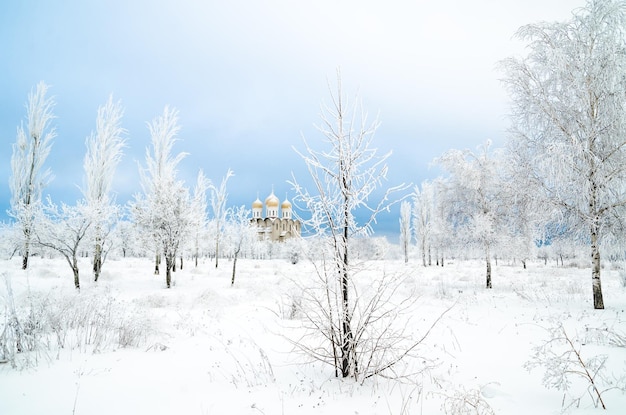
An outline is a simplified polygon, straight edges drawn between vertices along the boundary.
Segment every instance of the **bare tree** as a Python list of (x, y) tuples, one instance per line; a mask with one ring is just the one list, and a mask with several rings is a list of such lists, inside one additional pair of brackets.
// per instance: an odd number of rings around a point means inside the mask
[(400, 208), (400, 241), (404, 256), (405, 263), (408, 263), (409, 257), (409, 251), (411, 240), (412, 233), (411, 230), (411, 215), (412, 211), (410, 202), (406, 201), (402, 201)]
[(574, 11), (572, 19), (564, 22), (534, 24), (522, 27), (517, 33), (518, 38), (528, 42), (528, 55), (523, 59), (510, 58), (503, 63), (506, 74), (505, 82), (513, 99), (512, 124), (512, 139), (520, 142), (516, 150), (527, 152), (532, 163), (526, 173), (535, 182), (546, 202), (563, 213), (563, 217), (575, 219), (566, 225), (579, 231), (590, 243), (594, 309), (604, 309), (601, 285), (601, 261), (600, 253), (603, 236), (611, 233), (622, 220), (626, 197), (626, 97), (626, 2), (613, 0), (590, 0), (585, 7)]
[(121, 126), (123, 111), (120, 102), (114, 103), (111, 95), (106, 104), (98, 108), (96, 123), (96, 131), (91, 133), (86, 142), (87, 150), (84, 161), (84, 166), (86, 178), (85, 198), (90, 212), (94, 215), (91, 219), (94, 242), (93, 267), (94, 281), (98, 281), (105, 258), (108, 251), (107, 244), (107, 237), (114, 227), (117, 220), (117, 213), (119, 209), (113, 203), (109, 195), (115, 170), (121, 158), (125, 131)]
[(220, 237), (222, 232), (222, 228), (225, 222), (226, 212), (226, 203), (228, 195), (226, 191), (227, 182), (234, 174), (232, 170), (228, 169), (227, 173), (222, 180), (219, 188), (212, 184), (208, 185), (211, 190), (211, 205), (215, 219), (215, 267), (218, 268), (219, 260)]
[(186, 153), (180, 153), (174, 157), (171, 153), (173, 145), (177, 140), (177, 136), (179, 129), (177, 111), (166, 107), (162, 116), (157, 117), (148, 125), (152, 141), (152, 153), (149, 148), (146, 153), (146, 168), (140, 170), (144, 195), (136, 195), (135, 201), (131, 206), (131, 211), (137, 224), (157, 242), (157, 254), (162, 253), (165, 258), (166, 266), (166, 287), (171, 288), (171, 274), (178, 250), (189, 229), (191, 222), (191, 203), (188, 190), (181, 181), (176, 179), (177, 165), (185, 157)]
[[(304, 140), (306, 148), (304, 153), (296, 151), (304, 160), (313, 183), (314, 193), (310, 193), (293, 177), (291, 183), (296, 193), (296, 202), (302, 203), (312, 216), (303, 223), (320, 236), (327, 236), (332, 253), (329, 265), (338, 279), (321, 278), (325, 284), (337, 283), (339, 288), (331, 291), (339, 295), (338, 309), (328, 311), (329, 318), (328, 327), (332, 334), (328, 336), (333, 350), (335, 371), (340, 370), (343, 377), (357, 376), (358, 368), (355, 348), (356, 340), (352, 325), (353, 307), (358, 298), (352, 299), (350, 295), (351, 285), (351, 253), (349, 239), (355, 235), (369, 235), (379, 212), (396, 202), (390, 200), (391, 194), (405, 190), (408, 186), (402, 185), (387, 189), (378, 204), (370, 205), (369, 198), (386, 178), (387, 168), (385, 162), (391, 153), (379, 156), (371, 144), (378, 125), (377, 121), (367, 126), (367, 116), (362, 112), (359, 104), (347, 106), (343, 94), (340, 75), (337, 71), (337, 95), (331, 94), (332, 104), (323, 108), (322, 123), (319, 129), (325, 138), (326, 150), (316, 151)], [(358, 223), (355, 214), (357, 210), (367, 212), (367, 217), (363, 223)]]
[(23, 270), (27, 268), (30, 251), (30, 243), (35, 231), (35, 220), (41, 208), (42, 191), (49, 181), (51, 177), (49, 170), (43, 170), (44, 163), (51, 149), (52, 141), (56, 136), (56, 131), (49, 123), (54, 119), (53, 110), (55, 104), (54, 99), (46, 97), (48, 87), (44, 82), (40, 82), (28, 96), (27, 111), (27, 121), (26, 132), (23, 124), (17, 128), (17, 140), (13, 147), (11, 162), (12, 175), (10, 180), (11, 198), (11, 207), (9, 214), (18, 222), (23, 234), (22, 265)]

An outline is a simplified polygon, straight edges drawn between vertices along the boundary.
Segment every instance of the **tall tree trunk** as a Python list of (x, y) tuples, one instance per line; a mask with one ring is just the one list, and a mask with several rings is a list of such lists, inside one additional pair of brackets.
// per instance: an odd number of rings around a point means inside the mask
[(26, 270), (28, 268), (29, 254), (28, 247), (25, 247), (25, 250), (22, 257), (22, 270)]
[(236, 269), (236, 265), (238, 256), (240, 249), (239, 247), (238, 249), (236, 249), (234, 253), (233, 264), (232, 275), (231, 282), (231, 286), (233, 286), (235, 281)]
[(405, 264), (408, 263), (408, 252), (409, 246), (408, 241), (406, 241), (403, 243), (404, 247), (404, 260)]
[(597, 217), (591, 228), (591, 246), (592, 268), (592, 283), (593, 293), (594, 309), (604, 309), (603, 298), (601, 284), (601, 262), (599, 242), (599, 220)]
[(174, 265), (175, 259), (176, 258), (171, 258), (171, 256), (167, 254), (165, 254), (166, 264), (166, 288), (171, 288), (171, 272)]
[(80, 290), (79, 270), (78, 261), (75, 253), (72, 259), (72, 268), (74, 279), (74, 283), (76, 290)]
[[(351, 328), (351, 318), (349, 298), (348, 252), (349, 253), (348, 241), (349, 235), (349, 206), (347, 198), (344, 203), (344, 219), (342, 240), (341, 271), (342, 311), (342, 329), (343, 333), (342, 344), (342, 376), (345, 378), (352, 374), (350, 368), (351, 364), (356, 358), (352, 356), (353, 350), (353, 336)], [(344, 188), (348, 188), (344, 180)]]
[(24, 240), (24, 250), (22, 254), (22, 269), (25, 270), (28, 268), (29, 257), (30, 249), (30, 230), (31, 229), (28, 228), (24, 229), (25, 242)]
[(426, 257), (426, 245), (425, 238), (426, 237), (422, 236), (421, 244), (422, 258), (423, 266), (425, 267), (427, 266)]
[[(350, 366), (352, 358), (352, 340), (353, 338), (351, 328), (351, 319), (349, 305), (349, 281), (347, 267), (347, 262), (344, 262), (344, 266), (342, 270), (341, 280), (342, 298), (342, 347), (341, 345), (342, 354), (341, 358), (342, 374), (344, 378), (351, 375)], [(345, 257), (345, 261), (347, 261), (347, 257)]]
[(155, 266), (154, 275), (158, 275), (160, 274), (160, 270), (159, 268), (161, 260), (160, 252), (159, 254), (158, 251), (155, 255)]
[(216, 239), (215, 258), (215, 268), (218, 268), (219, 246), (219, 225), (217, 229)]
[(604, 309), (603, 298), (601, 286), (601, 272), (600, 239), (600, 228), (601, 218), (598, 212), (599, 194), (599, 187), (596, 182), (596, 177), (598, 173), (594, 157), (591, 158), (589, 180), (590, 184), (589, 207), (589, 212), (593, 218), (590, 229), (591, 249), (592, 271), (592, 282), (594, 309)]
[(488, 244), (486, 247), (486, 288), (491, 290), (492, 286), (492, 280), (491, 267), (490, 250)]
[(101, 272), (102, 264), (102, 242), (100, 236), (97, 236), (96, 238), (94, 254), (93, 265), (94, 281), (97, 282), (99, 278)]

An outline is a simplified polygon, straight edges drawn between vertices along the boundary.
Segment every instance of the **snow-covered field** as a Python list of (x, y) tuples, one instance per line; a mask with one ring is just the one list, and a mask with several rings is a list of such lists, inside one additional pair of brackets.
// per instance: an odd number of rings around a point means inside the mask
[[(231, 263), (223, 259), (218, 270), (208, 261), (196, 267), (189, 262), (174, 275), (175, 287), (164, 289), (164, 275), (153, 276), (151, 261), (143, 259), (107, 260), (100, 282), (93, 284), (87, 258), (81, 264), (81, 292), (74, 292), (70, 268), (61, 260), (33, 258), (28, 272), (20, 271), (20, 259), (0, 262), (0, 313), (10, 309), (6, 279), (13, 288), (15, 306), (22, 321), (46, 321), (37, 342), (38, 352), (17, 354), (18, 370), (9, 363), (0, 364), (0, 414), (348, 414), (559, 414), (565, 405), (572, 414), (626, 414), (626, 394), (613, 386), (623, 385), (626, 374), (626, 292), (617, 271), (605, 268), (603, 275), (605, 311), (592, 310), (590, 269), (550, 267), (534, 262), (528, 269), (500, 264), (494, 268), (493, 290), (484, 289), (484, 264), (452, 261), (442, 268), (392, 261), (370, 261), (362, 265), (363, 272), (354, 276), (356, 284), (368, 284), (382, 274), (403, 279), (403, 289), (417, 297), (411, 321), (418, 333), (427, 329), (447, 308), (451, 307), (403, 367), (422, 369), (400, 381), (374, 377), (363, 382), (335, 379), (333, 369), (293, 351), (290, 341), (300, 337), (302, 320), (292, 307), (300, 297), (294, 281), (303, 286), (313, 280), (312, 265), (303, 260), (294, 265), (284, 260), (239, 260), (235, 287), (230, 287)], [(535, 349), (563, 332), (549, 332), (561, 325), (588, 366), (607, 358), (595, 378), (601, 391), (607, 411), (595, 408), (589, 382), (572, 372), (567, 376), (571, 383), (567, 391), (547, 388), (541, 383), (547, 368), (553, 369), (551, 380), (558, 382), (559, 371), (584, 370), (581, 365), (558, 369), (556, 356), (573, 349), (556, 339), (540, 352)], [(533, 361), (540, 364), (530, 371), (525, 366)], [(5, 314), (0, 314), (0, 333), (5, 323)]]

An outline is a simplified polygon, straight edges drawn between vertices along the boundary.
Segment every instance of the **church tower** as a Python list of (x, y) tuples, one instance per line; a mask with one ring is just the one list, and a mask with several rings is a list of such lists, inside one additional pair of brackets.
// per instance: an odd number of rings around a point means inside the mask
[(279, 200), (274, 194), (272, 190), (272, 193), (267, 197), (265, 201), (266, 213), (266, 217), (269, 218), (278, 218), (278, 214)]
[(292, 205), (290, 201), (286, 198), (282, 203), (281, 205), (282, 217), (284, 219), (292, 219)]
[(252, 215), (253, 219), (260, 219), (262, 216), (263, 203), (259, 200), (258, 195), (257, 198), (252, 204)]

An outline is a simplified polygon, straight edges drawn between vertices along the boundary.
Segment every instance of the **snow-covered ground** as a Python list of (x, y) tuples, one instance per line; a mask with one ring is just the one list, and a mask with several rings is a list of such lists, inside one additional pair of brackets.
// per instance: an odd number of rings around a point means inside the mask
[[(367, 284), (381, 275), (403, 277), (403, 289), (417, 297), (411, 321), (421, 333), (452, 305), (404, 368), (423, 368), (399, 381), (377, 378), (360, 382), (336, 379), (332, 368), (292, 351), (291, 341), (300, 337), (302, 321), (292, 307), (300, 294), (293, 281), (303, 286), (313, 279), (312, 264), (302, 261), (295, 265), (285, 260), (239, 260), (235, 287), (230, 287), (231, 263), (223, 259), (218, 270), (208, 261), (196, 267), (189, 262), (174, 275), (175, 287), (164, 289), (164, 276), (153, 276), (151, 261), (144, 259), (107, 260), (99, 283), (92, 283), (88, 259), (81, 263), (82, 290), (75, 293), (70, 268), (61, 260), (33, 258), (28, 272), (20, 271), (20, 259), (0, 262), (2, 314), (10, 309), (6, 280), (10, 280), (18, 313), (24, 322), (27, 315), (64, 327), (39, 338), (38, 353), (18, 354), (19, 370), (6, 363), (0, 364), (0, 414), (357, 414), (559, 414), (566, 405), (573, 414), (626, 414), (626, 394), (614, 388), (601, 394), (608, 410), (595, 409), (588, 382), (572, 373), (569, 391), (546, 388), (541, 382), (548, 367), (554, 369), (554, 355), (569, 350), (562, 341), (549, 343), (542, 354), (535, 349), (551, 339), (550, 329), (562, 326), (585, 363), (608, 357), (596, 379), (603, 390), (624, 382), (626, 368), (626, 324), (626, 292), (616, 271), (606, 268), (603, 272), (605, 311), (592, 310), (590, 270), (573, 267), (557, 268), (534, 262), (526, 271), (519, 266), (495, 265), (492, 290), (484, 289), (484, 264), (452, 261), (444, 267), (423, 268), (416, 262), (372, 261), (362, 264), (362, 272), (354, 276), (357, 284)], [(534, 358), (546, 360), (530, 371), (525, 366)]]

